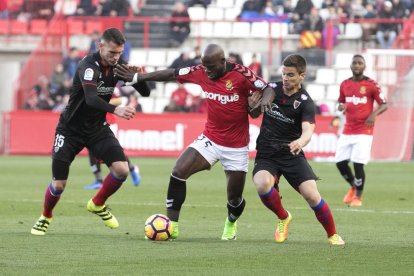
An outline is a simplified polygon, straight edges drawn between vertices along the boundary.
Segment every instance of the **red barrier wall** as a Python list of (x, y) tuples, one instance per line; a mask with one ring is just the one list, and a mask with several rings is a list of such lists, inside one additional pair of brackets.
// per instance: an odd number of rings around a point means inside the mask
[[(157, 157), (175, 157), (202, 132), (205, 121), (205, 114), (172, 113), (168, 114), (144, 114), (140, 113), (132, 120), (126, 120), (118, 119), (117, 137), (129, 156), (134, 157), (138, 156)], [(48, 112), (35, 112), (15, 111), (4, 114), (3, 123), (2, 152), (8, 154), (50, 154), (54, 136), (54, 131), (60, 114)], [(403, 127), (396, 123), (395, 113), (391, 111), (382, 115), (376, 127), (376, 136), (374, 136), (374, 145), (372, 153), (374, 159), (394, 159), (401, 154), (401, 159), (410, 160), (413, 140), (411, 127), (409, 136), (405, 137), (402, 131), (397, 131)], [(334, 157), (337, 140), (337, 130), (330, 126), (331, 116), (318, 116), (316, 130), (311, 142), (305, 149), (307, 157), (313, 159), (318, 158), (327, 159)], [(250, 156), (255, 157), (255, 143), (260, 127), (261, 118), (250, 120)], [(399, 134), (395, 137), (390, 138), (390, 133)]]

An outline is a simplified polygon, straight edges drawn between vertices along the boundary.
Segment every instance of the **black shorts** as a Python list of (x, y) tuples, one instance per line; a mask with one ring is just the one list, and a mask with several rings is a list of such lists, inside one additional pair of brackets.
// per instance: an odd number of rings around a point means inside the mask
[[(68, 167), (79, 152), (85, 147), (98, 159), (103, 160), (108, 167), (114, 162), (119, 161), (127, 161), (123, 149), (114, 134), (109, 127), (109, 125), (105, 125), (95, 133), (91, 135), (81, 134), (66, 127), (65, 125), (59, 124), (57, 128), (56, 127), (55, 137), (52, 150), (52, 156), (53, 160), (59, 160), (58, 164), (67, 164)], [(53, 170), (53, 176), (57, 179), (68, 179), (64, 177), (60, 171), (59, 166), (52, 166)], [(64, 172), (67, 170), (61, 170)]]
[(274, 176), (276, 180), (277, 185), (282, 174), (288, 182), (293, 188), (297, 190), (300, 184), (308, 180), (317, 180), (319, 179), (315, 174), (312, 169), (304, 155), (302, 154), (296, 156), (292, 155), (286, 155), (282, 157), (274, 158), (266, 158), (262, 157), (258, 154), (256, 158), (253, 173), (254, 176), (259, 170), (265, 170), (269, 172)]

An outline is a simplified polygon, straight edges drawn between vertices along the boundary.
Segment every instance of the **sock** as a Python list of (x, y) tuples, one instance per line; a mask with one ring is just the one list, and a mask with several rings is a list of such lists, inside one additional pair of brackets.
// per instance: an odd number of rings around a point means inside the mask
[(180, 211), (186, 197), (186, 180), (178, 178), (172, 175), (171, 174), (170, 178), (166, 201), (167, 215), (172, 221), (174, 221), (178, 222)]
[(244, 198), (242, 198), (240, 202), (237, 206), (234, 206), (229, 203), (227, 203), (228, 215), (228, 220), (231, 222), (235, 222), (241, 215), (242, 214), (246, 204), (246, 202)]
[(54, 208), (58, 202), (63, 191), (59, 192), (55, 191), (55, 190), (52, 185), (52, 183), (50, 183), (45, 192), (44, 202), (43, 211), (42, 215), (48, 218), (52, 218), (53, 216), (52, 212)]
[(264, 194), (259, 194), (259, 196), (263, 204), (274, 213), (276, 214), (278, 218), (282, 220), (287, 218), (288, 214), (286, 210), (284, 209), (282, 205), (280, 196), (277, 190), (273, 186), (268, 193)]
[(107, 199), (119, 189), (124, 181), (126, 180), (126, 178), (122, 179), (119, 179), (114, 176), (110, 173), (108, 175), (103, 182), (103, 184), (99, 191), (97, 193), (92, 199), (95, 205), (100, 206), (104, 205)]
[(356, 188), (356, 196), (361, 198), (364, 187), (365, 179), (364, 164), (358, 163), (354, 163), (355, 178), (354, 183), (354, 184)]
[(93, 153), (89, 152), (89, 156), (90, 166), (92, 171), (94, 175), (96, 180), (102, 182), (101, 167), (101, 165), (95, 158), (92, 154)]
[(352, 187), (354, 183), (354, 176), (352, 173), (351, 169), (348, 164), (348, 161), (346, 160), (336, 163), (336, 165), (342, 176), (349, 184)]
[(330, 237), (335, 234), (336, 234), (336, 230), (334, 220), (331, 212), (327, 203), (322, 199), (318, 205), (311, 207), (315, 213), (316, 217), (320, 223), (321, 223), (324, 228), (326, 232), (328, 237)]

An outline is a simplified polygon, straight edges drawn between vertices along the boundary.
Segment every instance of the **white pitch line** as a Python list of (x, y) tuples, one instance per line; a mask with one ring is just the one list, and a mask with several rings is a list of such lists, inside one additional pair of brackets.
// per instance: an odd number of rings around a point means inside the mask
[[(330, 208), (336, 212), (345, 212), (368, 213), (392, 214), (399, 214), (414, 215), (414, 211), (408, 210), (386, 210), (364, 209), (359, 209), (362, 207), (358, 207), (354, 208), (351, 207), (347, 208)], [(161, 203), (146, 203), (124, 202), (117, 202), (116, 205), (140, 206), (160, 206), (164, 207), (165, 205)], [(223, 208), (224, 205), (213, 205), (191, 204), (187, 204), (183, 207), (212, 208)], [(18, 200), (6, 200), (12, 202), (26, 202), (39, 203), (43, 203), (43, 200), (35, 200), (22, 199)], [(61, 204), (69, 203), (72, 204), (86, 205), (86, 203), (82, 201), (63, 200)], [(289, 207), (288, 209), (303, 210), (307, 210), (311, 207)], [(253, 208), (255, 207), (250, 207)]]

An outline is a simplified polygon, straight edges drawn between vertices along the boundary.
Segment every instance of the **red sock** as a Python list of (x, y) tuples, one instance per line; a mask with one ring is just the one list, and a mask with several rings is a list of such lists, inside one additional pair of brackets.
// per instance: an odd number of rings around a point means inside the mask
[(63, 191), (59, 193), (57, 193), (54, 189), (52, 185), (52, 183), (50, 183), (45, 192), (44, 202), (43, 211), (42, 215), (48, 218), (52, 218), (53, 216), (52, 212), (54, 208), (58, 202), (60, 198), (60, 196)]
[(121, 186), (125, 179), (121, 179), (115, 178), (110, 172), (105, 179), (104, 179), (102, 187), (100, 189), (93, 199), (92, 199), (95, 205), (100, 206), (104, 205), (107, 199), (118, 190)]
[(261, 195), (259, 193), (259, 196), (264, 205), (269, 209), (276, 214), (278, 218), (282, 220), (287, 218), (288, 214), (286, 210), (282, 207), (280, 196), (277, 190), (273, 187), (272, 187), (268, 193)]
[(328, 237), (330, 237), (335, 234), (336, 234), (336, 230), (334, 220), (331, 212), (327, 203), (322, 199), (321, 198), (321, 202), (316, 206), (311, 208), (313, 209), (318, 220), (320, 222), (324, 228), (326, 232)]

